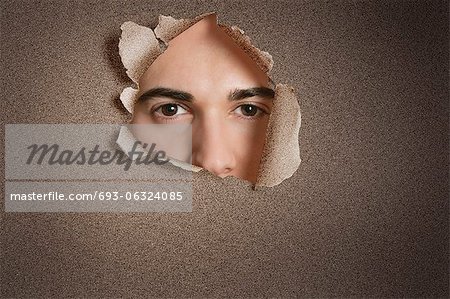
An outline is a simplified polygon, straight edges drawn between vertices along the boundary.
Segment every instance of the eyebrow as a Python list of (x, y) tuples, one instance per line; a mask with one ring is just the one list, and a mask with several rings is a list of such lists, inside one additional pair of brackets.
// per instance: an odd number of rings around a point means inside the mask
[(194, 98), (192, 94), (182, 91), (174, 89), (161, 87), (156, 87), (158, 88), (153, 88), (147, 91), (141, 95), (138, 99), (139, 102), (149, 100), (153, 98), (160, 97), (165, 97), (183, 101), (192, 101)]
[[(175, 89), (163, 87), (157, 87), (149, 90), (144, 93), (138, 98), (138, 102), (142, 102), (148, 100), (158, 97), (163, 97), (170, 98), (176, 100), (192, 102), (195, 99), (193, 95), (187, 92)], [(264, 99), (274, 99), (275, 93), (273, 89), (266, 87), (252, 87), (254, 88), (240, 89), (235, 89), (229, 93), (228, 98), (231, 101), (236, 101), (251, 97), (258, 96)]]
[(273, 89), (265, 87), (253, 87), (255, 88), (241, 89), (236, 89), (230, 93), (229, 97), (227, 98), (232, 101), (236, 101), (251, 97), (258, 96), (265, 99), (273, 99), (275, 95), (275, 93)]

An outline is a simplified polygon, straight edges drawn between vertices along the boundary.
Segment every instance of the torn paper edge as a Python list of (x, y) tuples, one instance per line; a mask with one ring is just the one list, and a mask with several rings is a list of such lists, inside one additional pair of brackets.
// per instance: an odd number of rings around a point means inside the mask
[[(301, 117), (299, 104), (292, 87), (281, 84), (276, 84), (276, 95), (266, 134), (266, 144), (264, 148), (256, 185), (270, 187), (277, 185), (294, 174), (301, 163), (298, 136), (301, 123)], [(121, 26), (122, 34), (119, 44), (119, 53), (128, 75), (136, 84), (138, 88), (126, 87), (121, 94), (120, 99), (127, 110), (132, 113), (139, 90), (139, 79), (158, 56), (163, 53), (169, 42), (174, 38), (208, 15), (215, 14), (215, 12), (210, 12), (191, 19), (175, 19), (170, 16), (160, 15), (158, 24), (154, 31), (147, 27), (141, 26), (131, 22), (126, 22)], [(230, 26), (218, 24), (236, 43), (267, 75), (272, 83), (270, 75), (274, 62), (272, 57), (268, 52), (262, 51), (252, 45), (251, 40), (238, 26)], [(200, 171), (202, 167), (181, 165), (174, 160), (173, 164), (187, 170)], [(165, 44), (163, 48), (161, 42)]]
[(154, 33), (150, 28), (139, 25), (129, 21), (122, 24), (121, 27), (122, 33), (119, 42), (119, 53), (127, 74), (134, 83), (138, 84), (139, 79), (149, 67), (151, 64), (162, 52), (160, 48), (159, 43)]
[(210, 13), (206, 13), (198, 16), (192, 19), (176, 19), (170, 16), (160, 15), (158, 24), (155, 29), (154, 32), (157, 38), (164, 42), (167, 46), (171, 40), (183, 32), (202, 19), (207, 16), (212, 15), (217, 13), (211, 11)]
[(293, 87), (282, 84), (277, 84), (275, 88), (275, 98), (266, 134), (266, 141), (260, 165), (256, 186), (262, 186), (271, 187), (279, 184), (286, 179), (292, 176), (298, 168), (301, 162), (298, 136), (301, 124), (301, 113), (297, 98)]

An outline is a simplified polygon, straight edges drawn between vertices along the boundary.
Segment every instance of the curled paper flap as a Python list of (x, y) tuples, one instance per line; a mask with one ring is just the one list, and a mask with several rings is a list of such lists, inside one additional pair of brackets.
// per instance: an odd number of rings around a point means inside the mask
[(119, 44), (119, 52), (123, 65), (127, 69), (126, 73), (133, 82), (138, 83), (140, 77), (141, 77), (151, 64), (162, 52), (160, 48), (159, 43), (154, 33), (150, 28), (138, 25), (132, 22), (126, 22), (121, 25), (122, 32)]
[(274, 105), (270, 117), (267, 133), (265, 147), (260, 165), (260, 169), (257, 184), (255, 185), (271, 187), (279, 184), (284, 180), (292, 176), (299, 166), (301, 161), (300, 156), (300, 152), (298, 140), (298, 136), (301, 123), (301, 113), (297, 98), (292, 87), (282, 84), (276, 84)]
[(128, 112), (133, 113), (133, 108), (138, 94), (138, 90), (131, 87), (126, 87), (122, 92), (120, 96), (120, 99), (123, 105), (127, 110)]
[(196, 17), (192, 19), (181, 19), (177, 20), (170, 16), (166, 16), (162, 15), (159, 16), (159, 22), (157, 26), (154, 31), (157, 38), (161, 39), (164, 43), (168, 44), (170, 40), (171, 40), (205, 17), (216, 13), (212, 12), (210, 13), (206, 13)]

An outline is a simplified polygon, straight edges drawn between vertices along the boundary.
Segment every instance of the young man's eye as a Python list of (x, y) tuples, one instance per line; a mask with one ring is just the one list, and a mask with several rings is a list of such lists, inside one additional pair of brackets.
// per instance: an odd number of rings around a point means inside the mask
[(236, 113), (245, 117), (251, 118), (252, 117), (258, 117), (262, 115), (263, 114), (267, 114), (264, 110), (260, 108), (255, 105), (249, 104), (243, 104), (236, 108), (235, 111)]
[(180, 115), (188, 113), (188, 111), (184, 108), (181, 106), (177, 104), (169, 103), (170, 104), (165, 104), (160, 106), (156, 109), (154, 111), (155, 113), (168, 117), (177, 116), (175, 115)]

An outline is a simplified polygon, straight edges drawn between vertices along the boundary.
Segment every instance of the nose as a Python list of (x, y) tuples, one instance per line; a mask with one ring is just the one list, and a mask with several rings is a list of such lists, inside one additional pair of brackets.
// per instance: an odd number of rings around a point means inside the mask
[(227, 128), (223, 121), (209, 118), (193, 124), (192, 164), (199, 166), (220, 177), (224, 177), (231, 175), (236, 166), (236, 162), (232, 147), (230, 132), (227, 132)]

